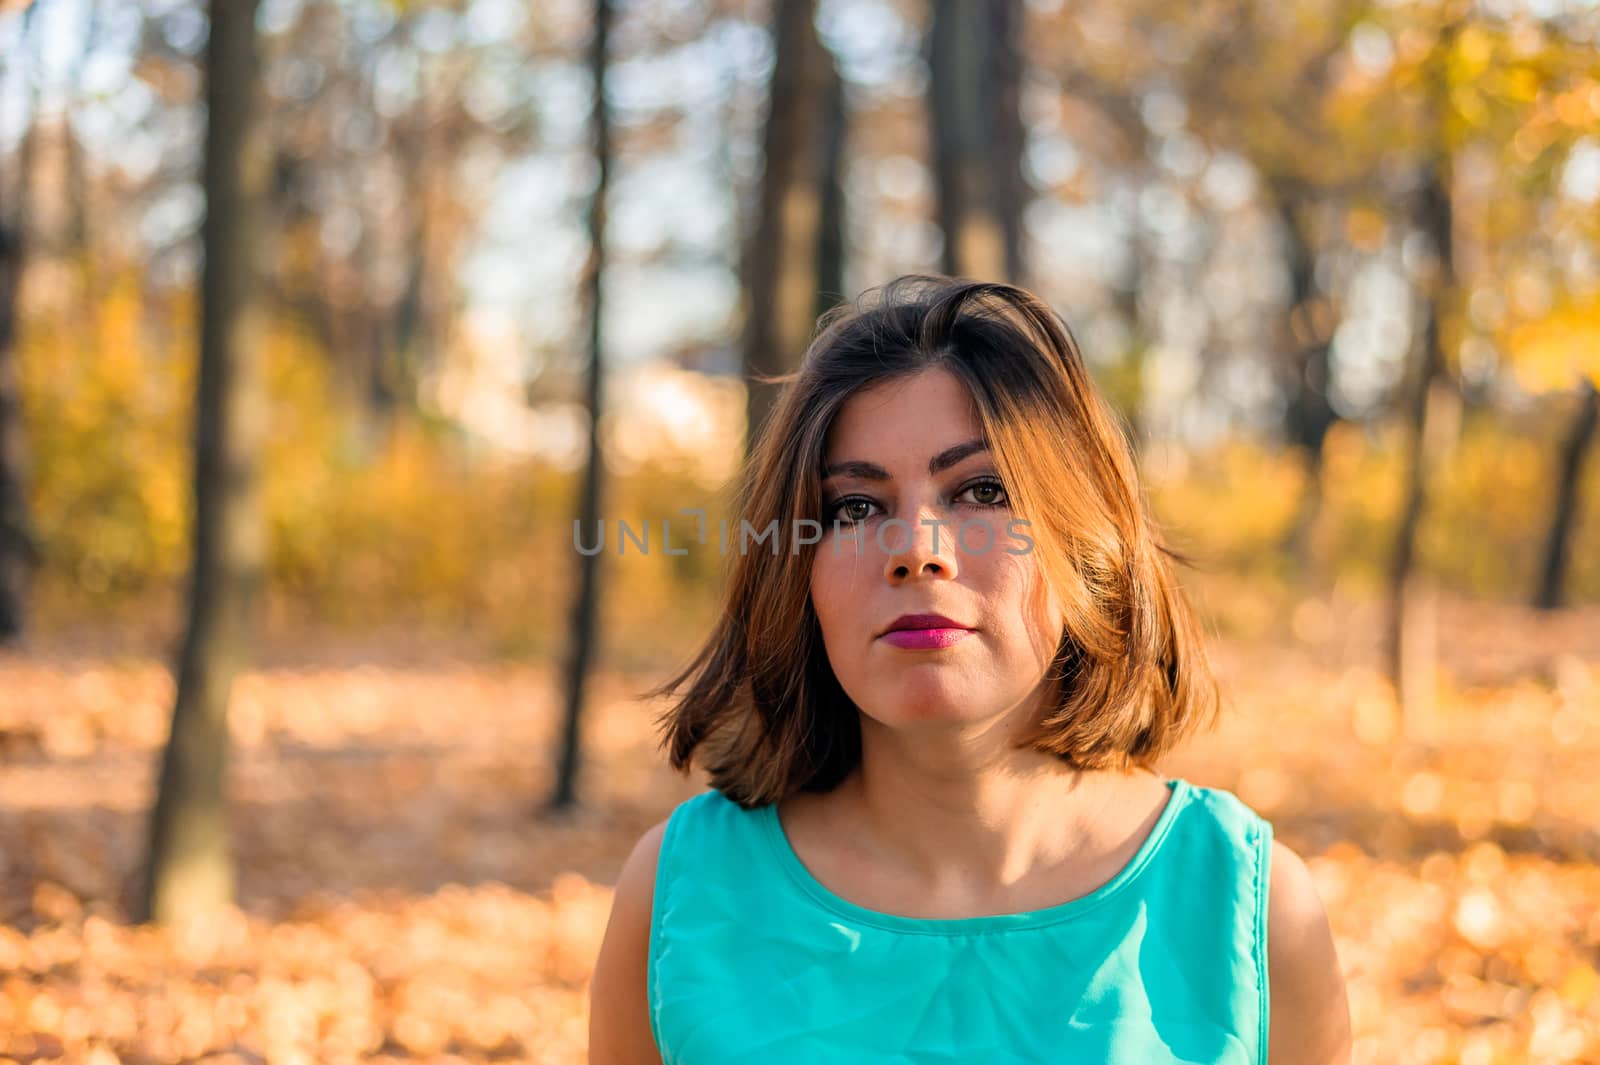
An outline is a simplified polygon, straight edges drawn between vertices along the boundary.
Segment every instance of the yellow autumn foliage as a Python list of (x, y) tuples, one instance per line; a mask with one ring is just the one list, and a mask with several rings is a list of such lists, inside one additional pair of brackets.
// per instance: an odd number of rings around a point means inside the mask
[(1600, 297), (1588, 303), (1566, 305), (1537, 320), (1519, 323), (1508, 331), (1507, 344), (1511, 364), (1520, 385), (1531, 392), (1554, 392), (1572, 388), (1584, 376), (1600, 387)]
[[(473, 632), (516, 654), (538, 654), (564, 644), (577, 558), (572, 533), (577, 474), (536, 461), (482, 461), (442, 419), (406, 414), (378, 427), (338, 397), (328, 358), (308, 334), (277, 321), (267, 335), (266, 382), (273, 414), (262, 471), (271, 597), (294, 617), (357, 628), (394, 624)], [(20, 350), (31, 503), (46, 561), (36, 586), (43, 616), (65, 623), (180, 592), (187, 575), (195, 350), (192, 305), (148, 303), (134, 274), (110, 283), (92, 321), (36, 316), (25, 320)], [(1523, 423), (1490, 413), (1472, 414), (1432, 480), (1419, 564), (1457, 588), (1485, 597), (1525, 598), (1539, 563), (1565, 416), (1562, 396), (1550, 396), (1547, 408)], [(727, 493), (705, 490), (690, 471), (651, 459), (606, 481), (602, 621), (610, 655), (642, 661), (671, 642), (669, 634), (711, 619), (726, 558), (717, 550), (716, 521), (726, 516)], [(1295, 563), (1281, 547), (1297, 514), (1306, 476), (1298, 454), (1241, 437), (1187, 458), (1176, 476), (1149, 476), (1152, 503), (1173, 544), (1211, 570), (1292, 581)], [(1377, 586), (1386, 570), (1402, 493), (1403, 437), (1397, 424), (1336, 424), (1325, 447), (1321, 512), (1311, 539), (1332, 573)], [(1592, 360), (1600, 344), (1570, 340), (1598, 319), (1571, 313), (1524, 337), (1515, 360), (1520, 373), (1559, 364), (1576, 350)], [(1600, 520), (1580, 518), (1571, 555), (1570, 596), (1577, 601), (1600, 599)], [(617, 546), (617, 520), (651, 530), (651, 551)], [(708, 545), (691, 544), (694, 523), (679, 510), (699, 506), (707, 510)], [(691, 545), (686, 554), (666, 554), (660, 540), (663, 519), (673, 521), (673, 546)], [(1584, 498), (1600, 498), (1600, 465), (1590, 463)]]

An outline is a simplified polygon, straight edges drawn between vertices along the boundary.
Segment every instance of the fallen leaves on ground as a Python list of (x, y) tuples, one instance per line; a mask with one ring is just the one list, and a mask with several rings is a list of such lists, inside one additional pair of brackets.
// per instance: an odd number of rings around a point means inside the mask
[[(588, 980), (618, 866), (639, 834), (703, 785), (665, 770), (649, 726), (655, 707), (631, 699), (656, 678), (598, 677), (586, 730), (585, 809), (563, 819), (542, 816), (560, 705), (553, 670), (416, 657), (262, 667), (243, 676), (234, 691), (229, 792), (240, 904), (214, 920), (168, 930), (128, 923), (174, 682), (157, 657), (60, 652), (0, 657), (0, 1060), (111, 1063), (582, 1062), (586, 1041)], [(1298, 644), (1217, 646), (1218, 669), (1233, 700), (1219, 729), (1200, 737), (1164, 767), (1169, 774), (1233, 790), (1273, 822), (1277, 837), (1306, 858), (1326, 901), (1349, 984), (1357, 1063), (1600, 1062), (1600, 833), (1597, 829), (1600, 663), (1561, 640), (1503, 639), (1487, 610), (1477, 623), (1455, 617), (1437, 704), (1428, 715), (1405, 719), (1363, 657)], [(1474, 640), (1525, 649), (1496, 676), (1472, 675)]]

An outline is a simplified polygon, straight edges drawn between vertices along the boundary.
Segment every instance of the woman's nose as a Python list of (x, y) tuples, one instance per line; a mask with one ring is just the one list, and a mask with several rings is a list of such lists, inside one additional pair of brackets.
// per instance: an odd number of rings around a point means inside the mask
[(922, 510), (912, 519), (891, 519), (879, 525), (879, 534), (886, 549), (886, 576), (894, 582), (925, 574), (947, 577), (955, 576), (958, 567), (954, 528), (950, 520)]

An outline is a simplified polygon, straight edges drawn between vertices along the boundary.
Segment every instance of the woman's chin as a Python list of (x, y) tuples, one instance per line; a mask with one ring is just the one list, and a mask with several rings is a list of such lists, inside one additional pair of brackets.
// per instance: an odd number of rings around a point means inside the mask
[(921, 690), (915, 685), (907, 685), (897, 691), (886, 713), (879, 715), (879, 719), (890, 725), (936, 722), (967, 723), (982, 720), (994, 712), (973, 693), (929, 686)]

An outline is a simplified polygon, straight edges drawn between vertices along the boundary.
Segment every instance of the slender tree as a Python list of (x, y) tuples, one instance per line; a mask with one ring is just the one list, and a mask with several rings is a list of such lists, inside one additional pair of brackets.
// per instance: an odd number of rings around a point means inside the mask
[(1288, 305), (1278, 324), (1279, 375), (1285, 399), (1284, 423), (1286, 439), (1301, 454), (1305, 487), (1283, 541), (1299, 572), (1311, 576), (1310, 584), (1319, 585), (1322, 562), (1312, 549), (1312, 534), (1321, 509), (1325, 442), (1337, 418), (1330, 397), (1332, 340), (1338, 312), (1315, 278), (1319, 246), (1306, 218), (1316, 203), (1314, 190), (1302, 181), (1285, 177), (1269, 183), (1271, 203), (1279, 218), (1290, 290)]
[[(589, 416), (589, 448), (578, 507), (579, 530), (594, 529), (602, 519), (604, 457), (601, 449), (600, 418), (604, 405), (602, 388), (604, 369), (601, 322), (603, 306), (604, 240), (606, 221), (606, 198), (612, 159), (611, 128), (603, 90), (613, 12), (610, 0), (596, 0), (589, 56), (594, 98), (591, 125), (598, 176), (589, 206), (588, 221), (590, 244), (579, 282), (589, 308), (589, 357), (586, 378), (586, 405)], [(597, 656), (600, 568), (604, 550), (579, 556), (578, 589), (572, 612), (572, 638), (565, 681), (566, 704), (556, 782), (549, 809), (564, 812), (575, 804), (581, 745), (581, 724), (590, 665)]]
[(819, 317), (844, 297), (847, 250), (847, 205), (843, 180), (843, 164), (848, 142), (849, 119), (847, 93), (837, 64), (831, 54), (824, 57), (823, 68), (827, 86), (824, 96), (826, 103), (823, 126), (819, 181), (821, 198), (813, 317)]
[(1026, 283), (1021, 224), (1027, 188), (1021, 170), (1024, 136), (1019, 104), (1023, 65), (1019, 40), (1024, 12), (1022, 0), (997, 0), (983, 4), (954, 0), (934, 0), (926, 49), (930, 71), (928, 103), (939, 224), (944, 235), (941, 269), (948, 274)]
[[(0, 644), (19, 641), (26, 632), (30, 579), (42, 556), (31, 523), (26, 490), (28, 463), (26, 440), (21, 415), (20, 377), (16, 344), (18, 304), (28, 247), (27, 223), (32, 177), (34, 90), (31, 89), (24, 127), (16, 154), (16, 173), (8, 189), (0, 185)], [(27, 54), (35, 9), (30, 6), (23, 12), (23, 55)]]
[(247, 662), (263, 566), (264, 528), (260, 513), (259, 461), (264, 435), (259, 299), (262, 225), (270, 169), (256, 103), (258, 71), (254, 0), (213, 0), (204, 74), (207, 111), (204, 174), (206, 209), (202, 230), (204, 264), (201, 282), (199, 383), (196, 405), (193, 556), (186, 634), (181, 649), (175, 704), (150, 826), (149, 853), (138, 919), (166, 924), (198, 916), (233, 902), (235, 887), (224, 790), (228, 743), (228, 708), (233, 680)]
[(823, 203), (823, 104), (830, 59), (814, 28), (815, 0), (776, 0), (772, 17), (776, 53), (764, 132), (764, 167), (761, 178), (756, 221), (742, 250), (744, 375), (748, 389), (746, 447), (755, 439), (776, 396), (777, 379), (794, 368), (806, 347), (815, 324)]
[(1435, 263), (1423, 285), (1424, 317), (1404, 402), (1406, 448), (1403, 499), (1390, 562), (1386, 643), (1388, 676), (1402, 704), (1406, 733), (1413, 736), (1432, 709), (1432, 692), (1434, 599), (1431, 584), (1415, 572), (1418, 531), (1425, 515), (1437, 448), (1433, 443), (1437, 435), (1430, 414), (1451, 389), (1442, 333), (1447, 301), (1454, 295), (1452, 173), (1449, 159), (1442, 155), (1427, 164), (1418, 197), (1418, 226), (1432, 239)]
[[(82, 138), (71, 121), (63, 121), (58, 126), (63, 143), (64, 185), (67, 204), (66, 248), (80, 279), (79, 299), (86, 310), (85, 320), (95, 321), (100, 300), (101, 282), (93, 249), (94, 240), (91, 199), (86, 153)], [(76, 52), (68, 78), (75, 91), (84, 83), (84, 71), (100, 37), (102, 16), (100, 0), (90, 0), (86, 5), (81, 45)]]
[(1401, 396), (1406, 430), (1403, 497), (1390, 560), (1385, 641), (1386, 672), (1402, 709), (1402, 728), (1409, 738), (1418, 738), (1433, 714), (1436, 649), (1436, 600), (1433, 582), (1416, 567), (1417, 538), (1429, 503), (1429, 491), (1440, 448), (1437, 415), (1458, 399), (1447, 356), (1445, 330), (1453, 302), (1458, 299), (1455, 230), (1455, 154), (1457, 145), (1450, 93), (1450, 62), (1466, 18), (1461, 8), (1445, 10), (1433, 47), (1420, 62), (1420, 108), (1425, 125), (1417, 160), (1420, 178), (1412, 210), (1414, 226), (1431, 244), (1430, 264), (1419, 281), (1423, 322)]
[(1553, 507), (1534, 605), (1542, 609), (1555, 609), (1563, 604), (1565, 579), (1570, 558), (1572, 533), (1576, 525), (1583, 472), (1600, 422), (1600, 394), (1594, 379), (1586, 376), (1582, 381), (1578, 407), (1563, 448), (1557, 473)]
[(22, 424), (20, 385), (15, 344), (17, 295), (24, 263), (25, 243), (22, 218), (0, 221), (0, 644), (19, 642), (25, 633), (31, 572), (39, 557), (29, 518), (25, 485), (26, 458), (24, 429)]

